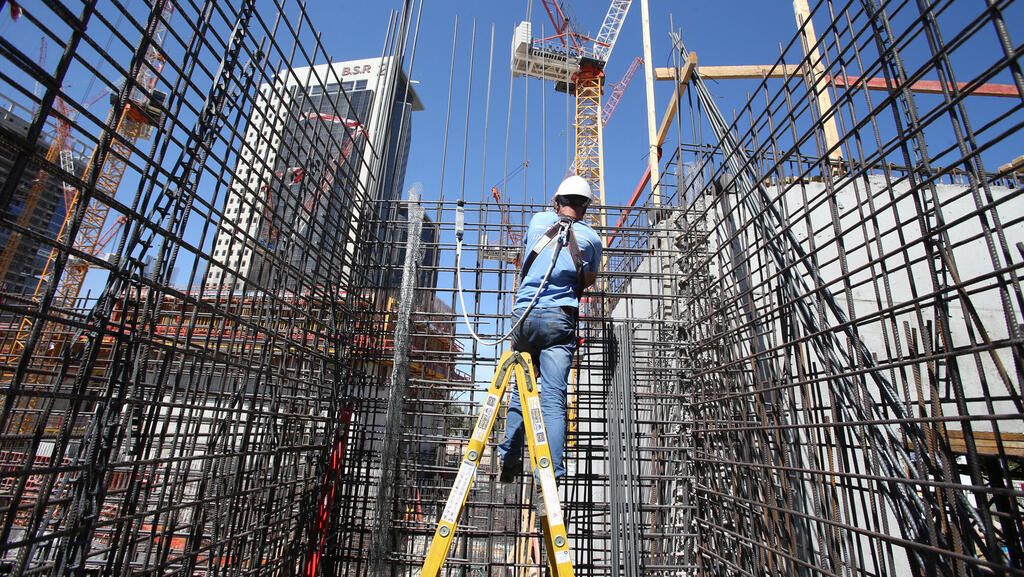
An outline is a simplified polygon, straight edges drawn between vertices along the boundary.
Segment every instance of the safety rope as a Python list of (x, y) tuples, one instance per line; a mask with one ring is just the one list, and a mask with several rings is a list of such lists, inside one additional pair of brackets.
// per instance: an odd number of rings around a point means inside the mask
[(568, 221), (563, 222), (558, 235), (550, 264), (536, 292), (525, 311), (513, 325), (507, 333), (495, 340), (485, 340), (476, 333), (468, 317), (461, 279), (461, 261), (465, 223), (464, 206), (464, 200), (459, 200), (456, 211), (456, 261), (455, 266), (457, 290), (461, 307), (463, 319), (473, 339), (482, 346), (495, 346), (508, 339), (534, 308), (539, 296), (545, 287), (556, 262), (561, 249), (565, 245), (568, 227), (572, 223)]

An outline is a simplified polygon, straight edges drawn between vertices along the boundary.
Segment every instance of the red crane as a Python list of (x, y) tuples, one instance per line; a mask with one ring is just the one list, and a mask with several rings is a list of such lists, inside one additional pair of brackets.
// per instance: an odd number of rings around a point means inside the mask
[(619, 82), (613, 85), (613, 88), (602, 108), (602, 122), (606, 127), (610, 119), (639, 66), (643, 62), (643, 58), (637, 57), (631, 64), (622, 78)]
[(483, 245), (480, 252), (481, 258), (500, 261), (518, 268), (520, 263), (521, 253), (519, 246), (522, 241), (522, 235), (512, 225), (507, 201), (504, 198), (503, 193), (506, 186), (511, 179), (522, 173), (529, 164), (529, 161), (524, 161), (491, 187), (491, 194), (499, 211), (502, 226), (499, 237), (496, 241), (490, 242), (485, 235), (480, 239)]
[[(166, 59), (159, 49), (167, 32), (167, 25), (174, 11), (174, 2), (168, 1), (161, 9), (155, 29), (144, 57), (145, 63), (137, 73), (124, 106), (120, 110), (111, 109), (110, 114), (118, 119), (116, 130), (119, 136), (111, 141), (110, 148), (98, 164), (100, 172), (96, 180), (96, 186), (111, 196), (115, 195), (126, 170), (136, 142), (141, 138), (148, 138), (158, 123), (161, 114), (160, 107), (166, 95), (155, 88)], [(72, 306), (77, 299), (89, 269), (89, 261), (69, 256), (62, 278), (54, 279), (56, 261), (69, 237), (73, 217), (79, 201), (78, 189), (72, 192), (65, 219), (39, 281), (33, 299), (38, 300), (51, 280), (58, 282), (54, 303), (60, 306)], [(103, 229), (110, 205), (93, 200), (86, 205), (83, 217), (73, 243), (75, 249), (91, 255), (98, 255), (103, 247), (105, 237), (109, 241), (110, 231)], [(95, 163), (91, 160), (86, 169), (85, 179)], [(31, 322), (26, 320), (22, 329), (27, 329)], [(93, 153), (94, 157), (101, 152), (98, 146)]]
[(510, 215), (507, 203), (503, 197), (503, 193), (508, 181), (522, 173), (529, 164), (528, 160), (522, 163), (497, 183), (491, 187), (492, 195), (499, 209), (503, 230), (500, 240), (500, 244), (505, 245), (518, 245), (522, 240), (522, 235), (517, 231), (513, 227), (510, 220)]
[[(320, 181), (303, 200), (302, 205), (307, 219), (311, 219), (316, 204), (324, 193), (333, 186), (339, 169), (343, 164), (348, 164), (352, 153), (360, 139), (368, 135), (361, 123), (354, 119), (316, 112), (308, 112), (302, 120), (315, 120), (343, 125), (345, 129), (341, 149), (328, 161), (326, 169), (320, 178)], [(265, 183), (260, 187), (265, 197), (262, 232), (259, 238), (260, 243), (272, 249), (276, 245), (279, 234), (278, 228), (275, 223), (276, 205), (271, 192), (273, 187)], [(274, 177), (285, 186), (300, 184), (306, 175), (305, 169), (302, 165), (275, 171)]]
[(632, 0), (612, 0), (597, 36), (590, 37), (580, 32), (574, 18), (569, 14), (565, 0), (541, 0), (555, 30), (555, 35), (535, 40), (532, 36), (532, 24), (527, 21), (521, 22), (514, 31), (512, 49), (512, 70), (514, 78), (522, 75), (554, 81), (557, 90), (573, 90), (576, 98), (576, 109), (574, 127), (576, 153), (572, 171), (587, 180), (600, 200), (598, 209), (588, 216), (603, 225), (604, 215), (600, 206), (605, 203), (604, 194), (601, 93), (605, 66), (613, 49)]

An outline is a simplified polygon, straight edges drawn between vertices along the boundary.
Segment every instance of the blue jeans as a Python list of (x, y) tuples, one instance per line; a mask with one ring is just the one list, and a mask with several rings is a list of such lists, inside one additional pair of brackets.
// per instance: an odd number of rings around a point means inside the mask
[[(577, 345), (576, 336), (576, 318), (559, 308), (545, 308), (535, 307), (511, 336), (513, 350), (530, 354), (533, 360), (535, 369), (539, 366), (540, 389), (539, 393), (542, 414), (556, 477), (564, 476), (566, 472), (563, 460), (567, 417), (567, 385), (573, 355)], [(507, 414), (505, 439), (498, 447), (504, 466), (521, 460), (525, 437), (522, 412), (517, 387), (513, 384), (510, 391), (510, 399)], [(513, 323), (521, 316), (525, 309), (513, 310)]]

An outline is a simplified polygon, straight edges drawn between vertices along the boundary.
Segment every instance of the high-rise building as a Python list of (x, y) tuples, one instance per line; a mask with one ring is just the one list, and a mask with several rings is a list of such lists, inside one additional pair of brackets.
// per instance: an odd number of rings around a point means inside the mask
[(339, 223), (383, 217), (382, 204), (366, 204), (401, 198), (411, 135), (411, 111), (424, 109), (406, 76), (387, 56), (293, 69), (280, 73), (278, 82), (262, 85), (245, 130), (245, 147), (239, 151), (234, 176), (212, 250), (212, 260), (205, 277), (207, 287), (230, 287), (234, 290), (250, 290), (243, 280), (260, 285), (272, 284), (280, 289), (299, 291), (310, 288), (301, 279), (323, 264), (307, 257), (314, 252), (322, 253), (326, 244), (353, 244), (357, 239), (338, 237)]

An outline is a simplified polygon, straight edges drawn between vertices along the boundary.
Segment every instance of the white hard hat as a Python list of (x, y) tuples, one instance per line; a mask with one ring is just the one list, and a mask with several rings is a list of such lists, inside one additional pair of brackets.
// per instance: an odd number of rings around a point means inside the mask
[(598, 200), (593, 193), (590, 185), (587, 180), (577, 175), (573, 175), (564, 179), (558, 187), (554, 195), (556, 199), (561, 196), (579, 196), (587, 198), (590, 202)]

